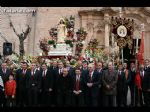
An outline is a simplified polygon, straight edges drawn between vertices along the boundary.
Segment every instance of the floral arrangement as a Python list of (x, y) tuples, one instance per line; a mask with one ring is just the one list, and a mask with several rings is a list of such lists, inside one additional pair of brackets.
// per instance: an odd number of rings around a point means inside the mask
[(56, 41), (52, 40), (48, 40), (48, 44), (51, 45), (53, 45), (54, 48), (56, 48)]
[(101, 48), (97, 48), (98, 44), (98, 43), (97, 39), (91, 39), (90, 42), (89, 42), (87, 47), (85, 51), (86, 57), (88, 59), (92, 58), (96, 60), (95, 61), (109, 62), (108, 61), (108, 60), (110, 53), (108, 49)]
[(87, 33), (84, 29), (85, 28), (81, 28), (77, 30), (79, 31), (76, 32), (77, 39), (76, 50), (76, 55), (80, 55), (82, 51), (85, 39), (86, 39)]
[(98, 42), (97, 39), (91, 39), (89, 43), (88, 42), (88, 47), (92, 48), (96, 48), (98, 46)]

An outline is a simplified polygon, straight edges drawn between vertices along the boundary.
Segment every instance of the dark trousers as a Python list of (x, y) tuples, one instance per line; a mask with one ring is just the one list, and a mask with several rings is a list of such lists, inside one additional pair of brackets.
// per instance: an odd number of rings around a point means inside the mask
[(98, 102), (99, 106), (102, 107), (103, 105), (103, 99), (104, 101), (103, 97), (103, 93), (104, 95), (102, 88), (99, 89)]
[(131, 94), (131, 106), (134, 106), (135, 104), (135, 87), (133, 83), (132, 83), (130, 84), (129, 85), (129, 86)]
[(115, 102), (116, 104), (115, 100), (116, 102), (116, 96), (114, 95), (104, 95), (104, 107), (115, 107), (116, 106)]
[(38, 94), (38, 88), (36, 87), (31, 87), (29, 90), (28, 96), (29, 106), (37, 106), (38, 100), (37, 102)]
[[(89, 88), (86, 93), (86, 105), (89, 106), (95, 107), (98, 106), (98, 98), (99, 92), (97, 91), (93, 92), (91, 88)], [(95, 94), (94, 95), (94, 93), (95, 93)]]
[(6, 106), (9, 107), (14, 107), (15, 105), (15, 99), (11, 97), (13, 96), (7, 96), (6, 101)]
[(125, 91), (121, 88), (119, 89), (118, 87), (117, 91), (116, 102), (118, 107), (123, 106), (125, 106), (126, 102), (126, 100), (125, 99), (127, 96), (126, 94), (126, 97), (125, 96)]
[(42, 90), (41, 96), (42, 94), (41, 98), (42, 96), (41, 101), (41, 106), (51, 106), (52, 102), (52, 97), (51, 99), (52, 94), (53, 93), (47, 90)]
[(28, 104), (28, 90), (24, 88), (19, 88), (19, 97), (18, 95), (19, 99), (18, 98), (19, 101), (19, 106), (27, 106)]
[(3, 92), (0, 88), (0, 107), (4, 106), (5, 98), (4, 90)]
[(150, 92), (144, 91), (143, 92), (144, 100), (145, 106), (150, 106)]
[(128, 85), (126, 85), (124, 89), (124, 101), (123, 102), (126, 107), (127, 105), (127, 99), (128, 89)]
[(83, 93), (81, 93), (78, 95), (77, 95), (73, 93), (72, 100), (72, 106), (76, 106), (79, 107), (84, 106), (84, 97)]
[(60, 91), (62, 92), (58, 92), (57, 97), (57, 105), (61, 107), (66, 106), (71, 106), (71, 93), (70, 92)]
[(143, 101), (142, 94), (142, 90), (138, 90), (137, 86), (136, 88), (135, 86), (135, 106), (143, 106)]

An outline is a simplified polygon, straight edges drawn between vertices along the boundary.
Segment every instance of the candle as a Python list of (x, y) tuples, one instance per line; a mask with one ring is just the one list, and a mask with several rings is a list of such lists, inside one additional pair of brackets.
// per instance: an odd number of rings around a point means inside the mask
[(138, 37), (136, 40), (136, 53), (138, 53)]

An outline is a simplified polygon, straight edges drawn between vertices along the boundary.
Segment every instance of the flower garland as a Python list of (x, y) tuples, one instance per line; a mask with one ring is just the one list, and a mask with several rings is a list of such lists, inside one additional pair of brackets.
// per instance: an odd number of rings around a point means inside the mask
[(77, 39), (76, 50), (76, 55), (80, 55), (82, 51), (85, 39), (86, 39), (87, 33), (84, 29), (85, 28), (81, 28), (77, 30), (79, 31), (76, 32)]

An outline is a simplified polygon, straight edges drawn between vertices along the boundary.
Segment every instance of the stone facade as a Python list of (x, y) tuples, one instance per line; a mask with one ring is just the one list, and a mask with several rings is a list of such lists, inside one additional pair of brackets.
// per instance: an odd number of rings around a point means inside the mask
[[(39, 39), (44, 38), (50, 38), (48, 30), (58, 24), (59, 19), (63, 17), (68, 17), (71, 15), (75, 16), (75, 32), (77, 31), (79, 27), (84, 27), (85, 29), (88, 33), (87, 39), (85, 40), (85, 44), (84, 49), (87, 44), (90, 40), (92, 38), (97, 38), (99, 42), (99, 47), (103, 46), (108, 47), (109, 45), (109, 41), (110, 33), (109, 35), (110, 27), (110, 17), (115, 16), (119, 16), (119, 12), (120, 8), (118, 7), (64, 7), (19, 7), (0, 7), (0, 32), (5, 36), (7, 40), (13, 43), (13, 50), (15, 50), (15, 52), (19, 53), (19, 42), (18, 38), (13, 31), (9, 24), (11, 20), (17, 32), (20, 33), (26, 29), (26, 25), (30, 25), (31, 27), (31, 31), (28, 37), (25, 41), (25, 51), (26, 55), (38, 55), (41, 51), (39, 48)], [(140, 24), (144, 23), (145, 25), (145, 50), (144, 57), (150, 59), (150, 49), (149, 51), (150, 45), (150, 8), (148, 7), (124, 7), (122, 17), (130, 18), (135, 20), (134, 38), (139, 37), (137, 38), (141, 38), (140, 25)], [(0, 38), (1, 43), (0, 47), (0, 51), (2, 54), (2, 51), (4, 39)], [(37, 12), (33, 14), (32, 12), (36, 12), (35, 11)]]

